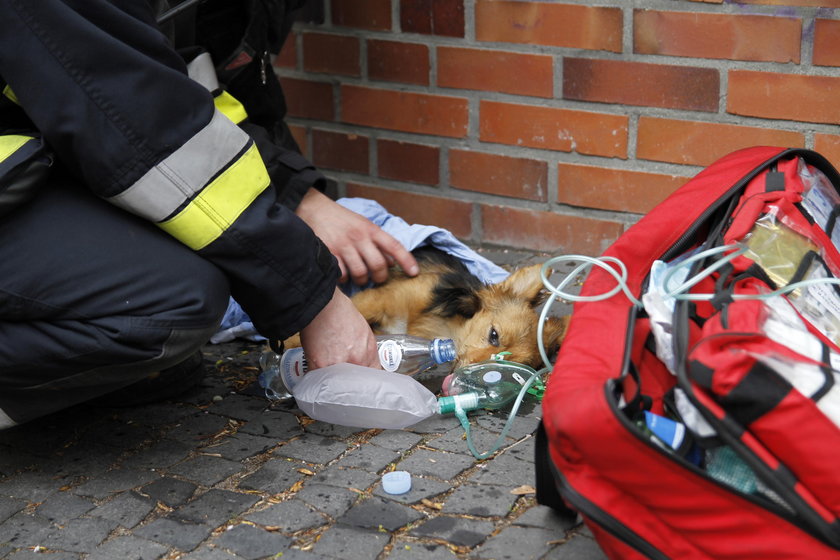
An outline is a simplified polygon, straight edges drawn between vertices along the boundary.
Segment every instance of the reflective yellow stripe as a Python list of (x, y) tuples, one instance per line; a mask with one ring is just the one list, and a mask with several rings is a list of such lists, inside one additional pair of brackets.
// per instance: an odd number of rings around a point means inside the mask
[(6, 85), (2, 90), (2, 94), (14, 103), (19, 105), (19, 102), (16, 96), (10, 87), (10, 86)]
[(248, 115), (243, 105), (226, 91), (223, 91), (214, 98), (214, 104), (216, 108), (233, 122), (237, 124), (247, 119)]
[(0, 135), (0, 161), (4, 161), (11, 155), (19, 149), (30, 140), (32, 140), (32, 137), (19, 135)]
[(199, 250), (216, 240), (240, 215), (270, 183), (268, 174), (256, 146), (252, 145), (241, 158), (210, 184), (180, 212), (173, 218), (159, 224), (161, 228), (194, 250)]

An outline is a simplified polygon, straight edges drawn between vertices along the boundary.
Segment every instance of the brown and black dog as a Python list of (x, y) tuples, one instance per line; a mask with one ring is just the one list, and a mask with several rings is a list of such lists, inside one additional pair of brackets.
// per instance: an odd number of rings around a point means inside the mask
[[(505, 359), (529, 365), (538, 369), (543, 367), (537, 343), (538, 307), (547, 299), (540, 275), (540, 264), (513, 271), (508, 278), (498, 284), (487, 285), (470, 273), (463, 263), (451, 255), (430, 247), (423, 247), (412, 251), (420, 267), (419, 275), (410, 278), (397, 267), (393, 268), (388, 281), (357, 293), (351, 299), (371, 326), (375, 334), (409, 334), (427, 338), (452, 338), (457, 350), (456, 367), (490, 359), (492, 355), (501, 352), (511, 352)], [(552, 360), (566, 331), (567, 317), (548, 317), (543, 332), (544, 348)], [(299, 346), (298, 336), (285, 342), (287, 347)]]

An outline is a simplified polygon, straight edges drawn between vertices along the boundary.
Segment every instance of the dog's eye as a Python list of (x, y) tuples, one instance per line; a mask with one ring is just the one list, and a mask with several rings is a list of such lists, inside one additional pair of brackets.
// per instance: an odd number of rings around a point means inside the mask
[(493, 346), (499, 346), (500, 342), (499, 340), (499, 336), (495, 328), (493, 327), (492, 326), (489, 332), (488, 339), (489, 343)]

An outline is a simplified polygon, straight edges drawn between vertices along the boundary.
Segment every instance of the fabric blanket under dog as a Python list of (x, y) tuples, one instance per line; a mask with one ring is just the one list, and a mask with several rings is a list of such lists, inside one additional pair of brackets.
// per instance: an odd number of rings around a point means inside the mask
[[(342, 198), (337, 201), (340, 205), (361, 215), (370, 220), (396, 239), (409, 251), (421, 246), (430, 245), (459, 259), (473, 275), (486, 284), (494, 284), (502, 281), (510, 274), (499, 266), (478, 254), (460, 241), (450, 232), (439, 227), (417, 224), (409, 224), (399, 217), (391, 214), (377, 202), (362, 198)], [(262, 341), (266, 339), (258, 334), (248, 316), (235, 300), (231, 297), (219, 331), (211, 337), (210, 342), (216, 344), (228, 342), (237, 338), (243, 338), (254, 341)], [(348, 282), (340, 287), (349, 297), (365, 288)]]

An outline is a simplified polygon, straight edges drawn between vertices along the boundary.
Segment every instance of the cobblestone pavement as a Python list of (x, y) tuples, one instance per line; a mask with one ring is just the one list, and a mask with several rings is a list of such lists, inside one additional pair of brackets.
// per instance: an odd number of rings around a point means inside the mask
[[(440, 560), (445, 559), (529, 559), (598, 560), (604, 558), (590, 534), (574, 519), (561, 516), (534, 501), (534, 432), (542, 412), (538, 403), (524, 404), (500, 451), (488, 460), (477, 461), (468, 450), (463, 430), (454, 416), (434, 416), (405, 430), (363, 430), (316, 422), (302, 415), (293, 404), (270, 403), (255, 384), (260, 344), (239, 341), (204, 347), (208, 376), (200, 386), (172, 401), (130, 408), (79, 407), (0, 433), (0, 558), (7, 560), (213, 560), (262, 559), (305, 560), (338, 559)], [(501, 431), (506, 415), (487, 413), (471, 415), (473, 438), (479, 450), (488, 449)], [(412, 489), (405, 495), (388, 495), (381, 488), (382, 473), (402, 469), (412, 474)], [(540, 260), (540, 256), (499, 251), (486, 255), (494, 261), (511, 266)], [(430, 373), (419, 379), (433, 391), (439, 390), (442, 374)]]

